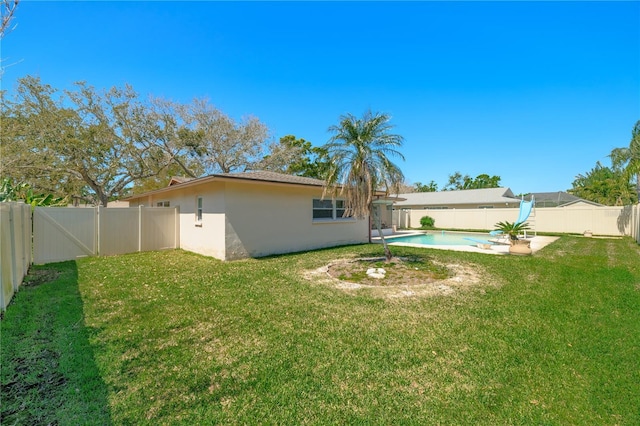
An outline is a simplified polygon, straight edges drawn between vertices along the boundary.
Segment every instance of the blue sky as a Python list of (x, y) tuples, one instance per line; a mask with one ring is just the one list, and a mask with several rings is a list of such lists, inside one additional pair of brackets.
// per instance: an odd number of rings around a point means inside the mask
[(367, 110), (390, 113), (396, 132), (405, 137), (404, 160), (399, 163), (409, 183), (434, 181), (444, 187), (449, 175), (457, 171), (474, 177), (482, 173), (501, 176), (501, 183), (517, 193), (567, 190), (577, 175), (586, 173), (599, 161), (608, 166), (610, 149), (629, 145), (631, 129), (640, 116), (640, 2), (96, 2), (43, 2), (23, 0), (16, 11), (15, 29), (2, 40), (1, 53), (6, 67), (1, 87), (11, 93), (18, 78), (33, 74), (57, 89), (71, 88), (74, 81), (83, 80), (100, 89), (130, 83), (142, 96), (154, 95), (182, 102), (204, 97), (235, 119), (255, 115), (270, 128), (275, 139), (290, 133), (322, 146), (330, 136), (326, 129), (346, 113), (360, 115)]

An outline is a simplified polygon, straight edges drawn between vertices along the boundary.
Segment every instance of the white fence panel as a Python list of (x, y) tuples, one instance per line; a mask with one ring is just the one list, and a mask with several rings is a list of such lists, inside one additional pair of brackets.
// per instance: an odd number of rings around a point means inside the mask
[[(631, 236), (640, 242), (640, 205), (621, 207), (552, 208), (535, 208), (528, 221), (536, 232), (581, 233), (590, 229), (595, 235), (618, 236)], [(420, 228), (420, 217), (429, 216), (435, 219), (435, 224), (438, 228), (492, 230), (497, 222), (504, 221), (516, 221), (518, 214), (518, 209), (510, 208), (498, 209), (449, 209), (399, 210), (395, 212), (394, 221), (398, 226), (408, 228)]]
[(144, 251), (177, 248), (179, 247), (179, 212), (177, 208), (144, 208), (140, 207), (141, 226), (142, 225), (140, 240), (140, 250)]
[(112, 255), (136, 252), (140, 249), (139, 239), (140, 227), (140, 213), (138, 208), (109, 208), (99, 207), (99, 255)]
[(0, 206), (0, 309), (5, 310), (14, 294), (18, 289), (28, 271), (31, 260), (31, 207), (23, 203), (3, 202)]
[(179, 224), (177, 208), (106, 208), (102, 207), (92, 208), (38, 208), (34, 212), (34, 262), (40, 264), (74, 259), (85, 256), (125, 254), (140, 251), (158, 250), (179, 247)]
[(34, 263), (39, 264), (69, 260), (87, 256), (93, 256), (97, 254), (97, 211), (92, 208), (37, 207), (34, 212)]

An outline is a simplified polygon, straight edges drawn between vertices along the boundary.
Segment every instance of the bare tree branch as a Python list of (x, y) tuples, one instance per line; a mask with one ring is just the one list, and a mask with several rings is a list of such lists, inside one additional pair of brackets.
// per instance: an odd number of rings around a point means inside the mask
[(13, 19), (19, 0), (2, 0), (1, 10), (0, 37), (1, 39), (12, 30), (16, 27), (11, 27), (11, 22)]

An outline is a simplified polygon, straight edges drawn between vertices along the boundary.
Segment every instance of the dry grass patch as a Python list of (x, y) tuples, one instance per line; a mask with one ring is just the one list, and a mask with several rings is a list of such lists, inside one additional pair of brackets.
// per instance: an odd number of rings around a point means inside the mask
[[(389, 262), (385, 262), (384, 258), (345, 258), (333, 260), (328, 264), (316, 269), (304, 272), (303, 276), (307, 279), (316, 283), (325, 284), (341, 290), (351, 292), (361, 290), (368, 290), (372, 296), (386, 298), (419, 297), (428, 297), (450, 295), (466, 288), (475, 288), (486, 285), (495, 285), (496, 280), (476, 265), (471, 265), (460, 263), (443, 263), (420, 256), (409, 256), (407, 257), (395, 257)], [(366, 272), (373, 269), (377, 270), (384, 269), (384, 277), (373, 277)]]

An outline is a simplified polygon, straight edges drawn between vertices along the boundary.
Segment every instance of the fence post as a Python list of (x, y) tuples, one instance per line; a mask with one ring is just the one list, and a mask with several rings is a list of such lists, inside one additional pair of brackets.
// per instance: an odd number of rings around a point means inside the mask
[(174, 245), (174, 249), (176, 249), (180, 248), (180, 205), (176, 206), (174, 211), (175, 219)]
[(5, 235), (6, 230), (3, 226), (3, 222), (2, 220), (3, 214), (2, 209), (7, 203), (3, 202), (0, 206), (0, 311), (5, 311), (6, 307), (5, 301), (4, 276), (5, 263), (1, 261), (7, 256), (5, 252), (3, 256), (3, 240), (2, 236)]
[(27, 210), (23, 204), (20, 209), (20, 213), (22, 218), (21, 222), (22, 226), (21, 232), (22, 244), (21, 243), (22, 249), (21, 253), (23, 269), (23, 276), (26, 276), (30, 265), (29, 253), (31, 252), (31, 228), (29, 225), (30, 223), (31, 211), (30, 205)]
[(640, 244), (640, 202), (634, 206), (633, 211), (633, 215), (635, 223), (635, 238), (637, 243)]
[(101, 243), (100, 239), (101, 231), (101, 219), (100, 221), (103, 206), (99, 205), (100, 206), (94, 207), (94, 221), (95, 225), (94, 242), (94, 250), (95, 256), (100, 256), (101, 251)]
[(16, 253), (17, 246), (16, 243), (16, 232), (15, 225), (14, 208), (15, 206), (12, 202), (9, 206), (9, 212), (10, 234), (10, 239), (11, 271), (11, 276), (12, 284), (14, 292), (17, 292), (19, 288), (20, 282), (19, 274), (17, 270)]
[(142, 220), (143, 208), (144, 208), (141, 204), (138, 208), (138, 252), (142, 252), (142, 224), (143, 226)]

